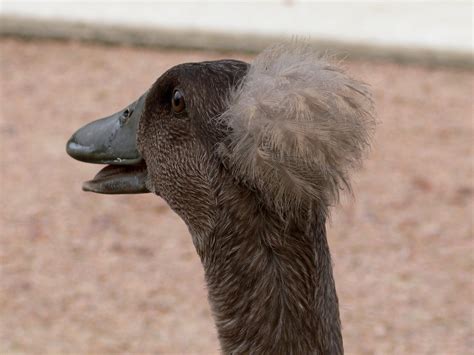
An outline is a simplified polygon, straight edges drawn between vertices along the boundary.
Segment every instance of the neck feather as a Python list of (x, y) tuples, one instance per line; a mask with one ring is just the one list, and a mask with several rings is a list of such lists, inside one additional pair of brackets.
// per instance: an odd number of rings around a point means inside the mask
[(343, 354), (337, 295), (332, 272), (331, 259), (326, 237), (324, 214), (309, 213), (304, 223), (290, 220), (283, 221), (256, 201), (254, 194), (244, 188), (233, 194), (219, 198), (218, 215), (215, 226), (202, 240), (204, 244), (198, 250), (204, 266), (209, 290), (209, 298), (214, 314), (223, 353), (316, 354)]

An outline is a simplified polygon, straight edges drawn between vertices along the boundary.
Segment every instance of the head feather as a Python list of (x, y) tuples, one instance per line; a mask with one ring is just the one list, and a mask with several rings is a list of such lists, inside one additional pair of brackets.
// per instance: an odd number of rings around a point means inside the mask
[(358, 167), (368, 147), (375, 124), (372, 100), (366, 85), (353, 79), (321, 57), (313, 48), (305, 44), (291, 43), (271, 47), (256, 57), (240, 86), (231, 92), (228, 109), (219, 117), (223, 127), (228, 127), (227, 137), (218, 147), (218, 154), (236, 177), (260, 192), (266, 203), (283, 213), (315, 204), (324, 210), (338, 200), (340, 189), (350, 189), (349, 174), (352, 169)]

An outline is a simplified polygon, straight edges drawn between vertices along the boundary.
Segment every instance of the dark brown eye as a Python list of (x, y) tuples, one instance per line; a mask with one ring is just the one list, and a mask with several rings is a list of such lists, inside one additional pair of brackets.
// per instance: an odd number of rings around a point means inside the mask
[(185, 103), (184, 98), (182, 94), (179, 90), (175, 90), (173, 93), (172, 98), (172, 108), (174, 112), (179, 113), (183, 111), (185, 107)]

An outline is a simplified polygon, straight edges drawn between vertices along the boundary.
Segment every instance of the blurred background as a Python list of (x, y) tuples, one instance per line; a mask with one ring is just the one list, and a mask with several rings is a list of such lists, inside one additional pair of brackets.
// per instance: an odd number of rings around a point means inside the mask
[(114, 113), (137, 98), (167, 69), (182, 62), (234, 58), (251, 61), (256, 53), (272, 43), (295, 37), (310, 41), (323, 52), (328, 52), (353, 76), (372, 85), (379, 123), (372, 152), (364, 168), (354, 176), (354, 198), (348, 196), (334, 209), (328, 230), (341, 309), (345, 347), (348, 354), (469, 354), (474, 346), (473, 153), (473, 110), (472, 3), (459, 1), (432, 2), (356, 1), (313, 2), (300, 0), (243, 2), (177, 1), (19, 1), (0, 1), (0, 354), (128, 354), (217, 354), (219, 346), (207, 298), (203, 272), (186, 226), (161, 198), (152, 195), (104, 196), (81, 192), (81, 183), (96, 174), (98, 167), (76, 162), (65, 154), (65, 143), (72, 133), (87, 122)]

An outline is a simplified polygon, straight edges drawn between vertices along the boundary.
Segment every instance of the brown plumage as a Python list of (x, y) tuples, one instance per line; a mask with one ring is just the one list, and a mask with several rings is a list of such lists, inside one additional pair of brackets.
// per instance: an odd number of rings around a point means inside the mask
[[(188, 225), (194, 244), (203, 264), (212, 306), (223, 354), (343, 354), (338, 305), (325, 226), (329, 206), (336, 202), (340, 188), (349, 188), (349, 172), (359, 165), (368, 145), (374, 126), (373, 105), (365, 85), (348, 77), (344, 72), (321, 58), (308, 45), (291, 43), (272, 47), (257, 57), (251, 65), (235, 60), (182, 64), (170, 69), (157, 80), (147, 94), (136, 137), (142, 163), (109, 169), (86, 186), (88, 190), (110, 193), (151, 191), (163, 197), (171, 207)], [(73, 150), (82, 146), (72, 138), (69, 153), (81, 160), (98, 162)], [(118, 157), (110, 157), (110, 149), (100, 155), (101, 162), (116, 162)], [(146, 175), (146, 185), (131, 178), (136, 170), (138, 179)], [(76, 137), (90, 137), (79, 132)]]

